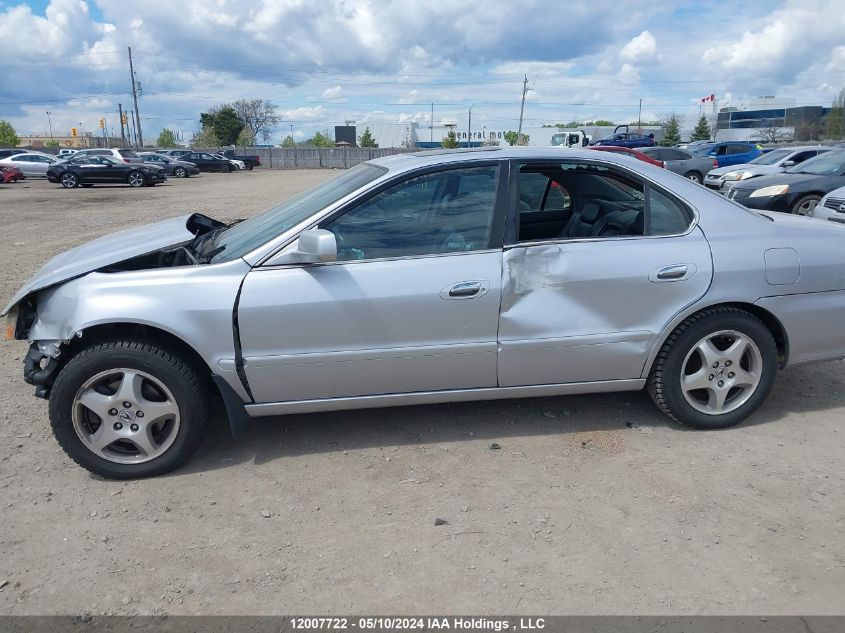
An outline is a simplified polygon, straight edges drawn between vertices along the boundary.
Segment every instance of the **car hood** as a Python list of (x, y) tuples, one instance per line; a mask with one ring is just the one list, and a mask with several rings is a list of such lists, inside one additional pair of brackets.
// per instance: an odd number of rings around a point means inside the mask
[(769, 186), (787, 184), (791, 186), (795, 186), (824, 177), (818, 175), (780, 172), (776, 174), (755, 178), (752, 180), (739, 181), (734, 185), (733, 189), (737, 189), (754, 190)]
[(708, 175), (718, 176), (722, 176), (727, 173), (735, 171), (747, 171), (759, 175), (774, 173), (780, 172), (782, 168), (776, 165), (763, 165), (747, 163), (715, 168), (708, 173)]
[(123, 261), (188, 241), (193, 237), (225, 225), (202, 214), (194, 213), (109, 234), (61, 253), (52, 258), (34, 275), (23, 286), (12, 298), (1, 314), (6, 314), (19, 302), (32, 293)]

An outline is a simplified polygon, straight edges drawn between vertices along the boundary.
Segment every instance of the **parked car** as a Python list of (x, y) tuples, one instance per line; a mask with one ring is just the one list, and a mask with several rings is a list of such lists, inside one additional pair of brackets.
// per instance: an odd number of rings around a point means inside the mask
[(228, 158), (221, 153), (213, 153), (212, 156), (218, 159), (224, 160), (228, 160), (231, 164), (234, 170), (240, 171), (246, 169), (246, 164), (242, 161)]
[(716, 159), (708, 157), (697, 156), (687, 151), (678, 148), (662, 147), (642, 148), (640, 151), (648, 156), (663, 162), (665, 168), (682, 175), (686, 178), (701, 184), (706, 173), (717, 165)]
[(607, 151), (627, 155), (662, 168), (664, 167), (663, 161), (655, 158), (650, 154), (648, 154), (640, 150), (618, 146), (590, 146), (588, 149), (599, 151)]
[(178, 159), (187, 154), (191, 153), (192, 151), (191, 149), (167, 149), (157, 150), (156, 154), (157, 153), (168, 156), (171, 156)]
[(692, 141), (684, 143), (680, 143), (674, 146), (675, 148), (684, 150), (691, 151), (691, 149), (700, 145), (707, 144), (713, 142), (709, 140), (698, 140), (696, 141)]
[(59, 158), (65, 159), (75, 154), (79, 150), (67, 148), (63, 148), (59, 150), (58, 155)]
[(706, 176), (705, 183), (707, 187), (724, 193), (731, 189), (736, 182), (780, 172), (784, 169), (805, 161), (829, 150), (830, 148), (818, 146), (806, 146), (776, 149), (764, 153), (748, 163), (713, 169)]
[(810, 216), (831, 221), (840, 224), (845, 224), (845, 185), (828, 193), (824, 196), (814, 208), (808, 211), (807, 215)]
[(845, 262), (841, 228), (828, 222), (749, 210), (650, 164), (611, 152), (511, 147), (481, 151), (402, 154), (365, 162), (255, 217), (228, 225), (196, 213), (114, 233), (56, 256), (14, 295), (5, 309), (8, 336), (30, 341), (23, 376), (49, 404), (52, 429), (60, 445), (76, 463), (104, 477), (133, 479), (168, 472), (183, 463), (199, 445), (210, 411), (211, 391), (217, 388), (235, 426), (258, 416), (428, 403), (642, 389), (645, 385), (659, 409), (694, 428), (713, 429), (738, 424), (765, 400), (780, 366), (845, 357), (842, 321), (845, 304), (841, 275)]
[(91, 187), (96, 183), (107, 184), (127, 184), (132, 187), (151, 186), (167, 181), (164, 168), (143, 163), (127, 163), (109, 156), (90, 156), (79, 153), (68, 160), (57, 163), (49, 167), (46, 174), (49, 182), (62, 184), (64, 188)]
[(655, 146), (654, 135), (650, 133), (648, 135), (636, 132), (629, 132), (629, 126), (625, 125), (616, 127), (612, 135), (594, 142), (590, 146), (615, 146), (635, 148)]
[(90, 149), (85, 149), (77, 151), (74, 156), (109, 156), (118, 161), (133, 164), (141, 164), (144, 162), (135, 151), (130, 149), (114, 148), (94, 148)]
[(4, 183), (18, 182), (17, 181), (25, 179), (25, 176), (20, 169), (14, 166), (0, 163), (0, 178), (1, 176)]
[(250, 170), (261, 165), (260, 159), (260, 155), (237, 155), (233, 149), (227, 149), (222, 152), (225, 157), (231, 159), (239, 160), (245, 163), (246, 169)]
[(210, 153), (202, 152), (187, 152), (178, 157), (182, 160), (196, 164), (198, 168), (202, 171), (231, 172), (236, 168), (230, 160), (225, 158), (217, 158)]
[(785, 170), (779, 173), (737, 182), (727, 194), (729, 198), (750, 208), (804, 215), (810, 214), (825, 195), (834, 190), (845, 185), (845, 150), (836, 149), (822, 154)]
[(720, 142), (703, 144), (690, 148), (690, 152), (697, 156), (709, 157), (717, 161), (718, 167), (722, 167), (744, 163), (747, 163), (761, 155), (762, 151), (759, 145), (753, 143), (739, 142)]
[(26, 150), (16, 149), (0, 149), (0, 159), (9, 157), (17, 154), (21, 154), (26, 152)]
[(5, 158), (0, 159), (0, 164), (11, 165), (18, 168), (25, 176), (36, 177), (45, 177), (48, 167), (57, 162), (54, 157), (44, 153), (36, 152), (30, 152), (13, 155)]
[(144, 162), (162, 167), (168, 176), (173, 176), (179, 178), (185, 178), (190, 176), (199, 174), (200, 170), (194, 163), (179, 160), (173, 157), (153, 152), (142, 152), (139, 155)]

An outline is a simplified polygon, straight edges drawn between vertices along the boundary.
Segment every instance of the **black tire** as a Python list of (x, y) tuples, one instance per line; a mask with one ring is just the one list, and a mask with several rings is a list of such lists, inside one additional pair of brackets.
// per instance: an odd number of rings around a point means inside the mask
[(699, 172), (691, 171), (684, 174), (684, 177), (699, 184), (703, 184), (703, 177)]
[(185, 168), (183, 167), (179, 167), (175, 168), (173, 173), (175, 177), (180, 178), (186, 178), (187, 176), (187, 172)]
[[(730, 307), (716, 307), (707, 309), (688, 318), (675, 329), (665, 342), (655, 361), (647, 383), (647, 388), (653, 401), (669, 417), (689, 427), (699, 429), (718, 429), (733, 426), (743, 421), (759, 407), (768, 395), (774, 382), (778, 366), (777, 346), (771, 332), (759, 319), (739, 309)], [(686, 371), (685, 362), (698, 342), (708, 335), (723, 331), (734, 331), (748, 337), (756, 346), (760, 354), (759, 382), (746, 401), (735, 409), (721, 414), (707, 414), (696, 409), (687, 400), (681, 387), (681, 373)]]
[(127, 183), (132, 187), (141, 187), (146, 184), (146, 180), (142, 172), (136, 170), (132, 170), (127, 175)]
[(807, 215), (817, 203), (821, 200), (821, 196), (812, 194), (803, 196), (796, 201), (791, 208), (790, 213), (798, 215)]
[[(154, 344), (141, 341), (123, 340), (92, 345), (77, 354), (62, 368), (53, 385), (49, 401), (49, 413), (54, 435), (66, 454), (79, 465), (93, 473), (111, 479), (131, 479), (161, 475), (179, 467), (192, 455), (200, 443), (209, 414), (208, 404), (208, 385), (193, 366), (178, 356)], [(73, 409), (76, 396), (86, 381), (100, 373), (119, 368), (126, 368), (145, 372), (165, 384), (172, 394), (180, 414), (179, 427), (172, 445), (158, 457), (146, 462), (134, 464), (116, 463), (99, 455), (85, 445), (74, 428)]]
[(229, 165), (222, 165), (219, 167), (219, 171), (222, 173), (228, 173), (232, 170), (231, 169)]
[(250, 171), (253, 170), (253, 164), (250, 162), (245, 162), (245, 169)]
[(63, 173), (60, 178), (60, 182), (64, 188), (75, 188), (79, 186), (80, 182), (78, 176), (72, 173)]

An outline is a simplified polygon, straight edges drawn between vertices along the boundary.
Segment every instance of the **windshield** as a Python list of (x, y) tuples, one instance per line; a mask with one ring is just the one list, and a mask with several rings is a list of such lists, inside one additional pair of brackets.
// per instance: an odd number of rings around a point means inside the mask
[(793, 150), (785, 149), (780, 150), (775, 150), (765, 153), (749, 162), (750, 164), (763, 165), (771, 165), (780, 161), (793, 153)]
[(213, 263), (228, 261), (244, 255), (264, 244), (330, 205), (383, 175), (387, 169), (366, 163), (362, 163), (325, 182), (310, 190), (300, 194), (261, 214), (232, 226), (222, 232), (209, 244), (208, 251), (217, 253), (209, 260)]
[(845, 151), (831, 151), (801, 163), (786, 170), (787, 173), (807, 174), (818, 175), (835, 175), (841, 173), (845, 167)]

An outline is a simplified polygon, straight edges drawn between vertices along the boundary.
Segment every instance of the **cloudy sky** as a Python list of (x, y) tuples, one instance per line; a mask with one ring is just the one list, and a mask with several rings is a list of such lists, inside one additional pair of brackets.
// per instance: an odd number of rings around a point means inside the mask
[(235, 98), (263, 97), (280, 105), (285, 121), (273, 138), (277, 142), (293, 128), (298, 139), (347, 120), (366, 121), (416, 120), (427, 126), (432, 101), (437, 122), (446, 119), (465, 125), (468, 107), (473, 104), (473, 128), (515, 129), (524, 74), (528, 74), (530, 90), (525, 113), (526, 125), (601, 118), (624, 122), (636, 119), (639, 99), (643, 98), (643, 120), (671, 110), (696, 118), (699, 98), (715, 92), (722, 106), (762, 95), (792, 97), (800, 105), (826, 105), (845, 84), (845, 14), (841, 0), (759, 0), (692, 2), (594, 0), (565, 2), (536, 0), (145, 0), (131, 3), (124, 0), (0, 0), (0, 118), (10, 120), (19, 133), (46, 133), (49, 110), (55, 134), (67, 134), (72, 125), (94, 131), (101, 115), (116, 127), (118, 103), (130, 105), (127, 46), (132, 46), (141, 93), (140, 108), (145, 138), (154, 138), (163, 127), (182, 131), (187, 139), (196, 128), (200, 111)]

